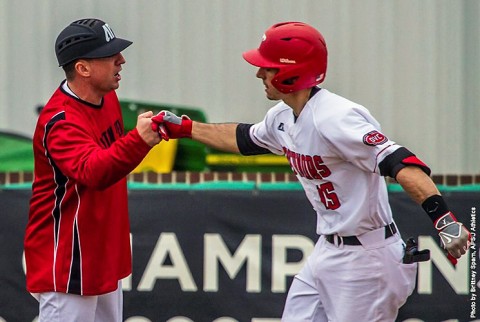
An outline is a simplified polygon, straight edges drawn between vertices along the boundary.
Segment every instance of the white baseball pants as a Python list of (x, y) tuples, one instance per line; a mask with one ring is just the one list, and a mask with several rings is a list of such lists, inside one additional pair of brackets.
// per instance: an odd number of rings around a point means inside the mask
[(394, 322), (398, 313), (398, 309), (405, 303), (408, 296), (412, 293), (415, 286), (417, 267), (417, 263), (409, 264), (402, 264), (404, 252), (404, 243), (398, 233), (389, 238), (384, 239), (384, 230), (378, 233), (371, 234), (366, 238), (360, 239), (363, 245), (335, 245), (329, 242), (322, 235), (318, 240), (313, 251), (302, 270), (295, 277), (288, 294), (282, 318), (282, 322), (302, 322), (306, 321), (325, 322), (329, 321), (338, 322)]
[(83, 296), (72, 294), (68, 294), (56, 292), (48, 292), (38, 294), (39, 298), (40, 313), (38, 322), (63, 322), (67, 321), (90, 322), (121, 322), (123, 318), (123, 296), (122, 292), (121, 281), (119, 281), (119, 285), (116, 291), (98, 296)]

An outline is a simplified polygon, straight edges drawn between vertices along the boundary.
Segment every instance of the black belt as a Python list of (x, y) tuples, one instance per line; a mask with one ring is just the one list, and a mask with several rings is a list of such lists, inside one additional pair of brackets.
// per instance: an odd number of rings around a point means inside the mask
[[(345, 237), (338, 236), (339, 244), (350, 245), (362, 245), (359, 239), (355, 236), (343, 236)], [(386, 239), (396, 234), (397, 230), (397, 229), (394, 223), (391, 223), (391, 224), (384, 226), (385, 232), (385, 239)], [(335, 245), (335, 234), (331, 234), (333, 235), (325, 235), (326, 240), (331, 243)]]

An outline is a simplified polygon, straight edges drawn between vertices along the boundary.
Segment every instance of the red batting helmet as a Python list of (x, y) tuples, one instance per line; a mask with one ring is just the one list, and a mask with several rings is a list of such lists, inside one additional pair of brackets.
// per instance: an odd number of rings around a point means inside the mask
[(269, 28), (265, 33), (258, 49), (254, 49), (243, 53), (243, 58), (252, 65), (265, 68), (277, 68), (279, 71), (272, 80), (273, 86), (283, 93), (289, 93), (314, 86), (320, 84), (325, 78), (327, 66), (327, 50), (325, 41), (322, 35), (316, 29), (305, 23), (299, 22), (285, 22), (276, 24)]

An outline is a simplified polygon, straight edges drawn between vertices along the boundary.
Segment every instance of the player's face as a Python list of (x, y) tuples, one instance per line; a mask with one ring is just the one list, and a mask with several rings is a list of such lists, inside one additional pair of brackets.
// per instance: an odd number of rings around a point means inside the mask
[(91, 67), (90, 72), (90, 83), (97, 91), (105, 93), (119, 88), (119, 82), (121, 79), (120, 72), (122, 69), (121, 65), (125, 63), (125, 59), (121, 53), (111, 56), (103, 58), (97, 58), (89, 60), (89, 63)]
[(277, 73), (279, 69), (271, 68), (266, 68), (260, 67), (256, 74), (256, 77), (262, 79), (263, 83), (265, 87), (266, 97), (271, 100), (278, 100), (282, 99), (282, 93), (275, 88), (272, 84), (271, 82), (274, 77)]

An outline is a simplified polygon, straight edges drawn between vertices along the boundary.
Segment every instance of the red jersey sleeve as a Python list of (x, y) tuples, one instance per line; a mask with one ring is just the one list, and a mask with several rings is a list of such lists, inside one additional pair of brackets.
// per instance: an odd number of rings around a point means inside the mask
[(87, 106), (70, 98), (63, 112), (58, 114), (50, 120), (46, 127), (44, 143), (46, 151), (49, 157), (65, 176), (72, 178), (81, 184), (94, 189), (104, 189), (120, 180), (130, 173), (142, 160), (151, 148), (140, 136), (137, 130), (135, 129), (124, 135), (122, 116), (119, 103), (113, 90), (110, 94), (105, 96), (102, 108)]
[[(143, 140), (135, 129), (131, 131), (125, 136), (117, 140), (109, 148), (104, 148), (100, 146), (79, 127), (64, 121), (59, 121), (52, 128), (47, 138), (47, 150), (58, 167), (66, 176), (73, 178), (81, 184), (92, 188), (103, 189), (115, 183), (127, 175), (139, 164), (151, 148)], [(64, 140), (66, 136), (69, 140)]]

